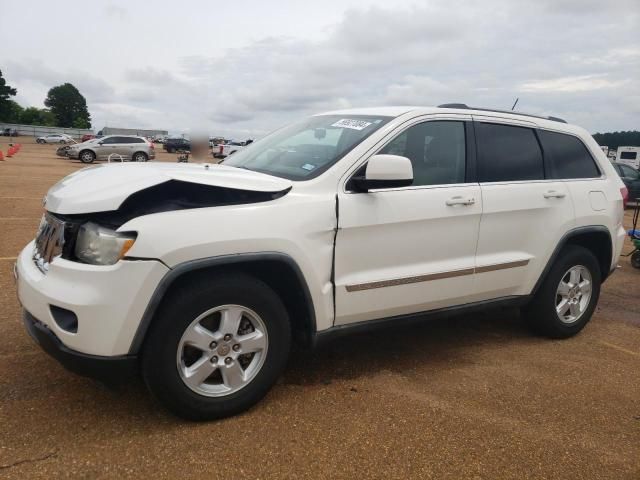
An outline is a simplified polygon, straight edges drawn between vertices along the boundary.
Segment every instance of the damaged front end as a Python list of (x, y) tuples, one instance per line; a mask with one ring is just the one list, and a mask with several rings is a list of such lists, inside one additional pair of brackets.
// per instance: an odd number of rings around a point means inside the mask
[[(163, 212), (265, 202), (277, 199), (285, 195), (292, 187), (289, 181), (254, 172), (229, 167), (193, 165), (178, 168), (161, 165), (137, 165), (133, 168), (113, 166), (84, 169), (62, 180), (50, 190), (45, 200), (47, 211), (40, 226), (36, 241), (34, 260), (41, 271), (46, 271), (50, 262), (56, 255), (68, 260), (97, 265), (111, 265), (124, 257), (135, 241), (137, 232), (119, 231), (120, 227), (134, 218)], [(89, 211), (96, 208), (107, 210)], [(122, 176), (119, 183), (118, 175)]]

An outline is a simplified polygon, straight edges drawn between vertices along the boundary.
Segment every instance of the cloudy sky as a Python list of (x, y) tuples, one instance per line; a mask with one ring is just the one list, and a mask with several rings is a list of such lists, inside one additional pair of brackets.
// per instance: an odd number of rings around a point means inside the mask
[(42, 106), (49, 87), (70, 81), (86, 96), (95, 129), (110, 126), (162, 128), (177, 134), (195, 129), (233, 137), (257, 136), (307, 114), (336, 108), (381, 105), (435, 105), (446, 102), (463, 102), (471, 105), (509, 109), (518, 96), (521, 111), (561, 116), (594, 132), (640, 129), (640, 0), (486, 0), (477, 2), (381, 0), (266, 1), (254, 0), (212, 1), (83, 1), (0, 0), (0, 68), (9, 84), (18, 89), (17, 102), (24, 106)]

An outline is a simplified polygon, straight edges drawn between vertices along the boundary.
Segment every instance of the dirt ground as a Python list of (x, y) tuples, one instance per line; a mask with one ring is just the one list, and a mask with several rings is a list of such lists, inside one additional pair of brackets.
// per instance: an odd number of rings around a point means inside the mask
[[(194, 478), (209, 475), (216, 478), (287, 478), (622, 479), (640, 479), (640, 271), (631, 269), (628, 258), (620, 258), (620, 268), (604, 285), (597, 313), (585, 330), (572, 340), (552, 341), (530, 335), (515, 310), (506, 310), (429, 322), (417, 327), (344, 338), (314, 353), (295, 353), (282, 380), (261, 403), (246, 414), (221, 421), (196, 425), (174, 418), (155, 405), (139, 381), (114, 389), (67, 372), (38, 348), (23, 330), (12, 274), (13, 261), (22, 247), (33, 237), (42, 212), (41, 201), (48, 188), (61, 177), (83, 166), (78, 162), (54, 156), (55, 146), (34, 144), (32, 139), (21, 138), (24, 147), (15, 157), (0, 163), (0, 438), (0, 478)], [(175, 155), (159, 154), (160, 160), (175, 161)], [(0, 147), (6, 154), (7, 142), (0, 136)]]

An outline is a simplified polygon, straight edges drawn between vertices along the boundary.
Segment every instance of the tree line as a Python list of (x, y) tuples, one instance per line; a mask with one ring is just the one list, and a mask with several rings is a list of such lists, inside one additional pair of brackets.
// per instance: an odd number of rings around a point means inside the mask
[(607, 146), (611, 149), (616, 149), (621, 146), (640, 146), (640, 131), (634, 131), (621, 131), (605, 133), (597, 133), (592, 136), (600, 146)]
[(30, 107), (24, 108), (12, 99), (17, 93), (17, 89), (9, 86), (0, 71), (0, 122), (33, 125), (86, 129), (91, 128), (91, 119), (87, 106), (86, 100), (76, 87), (70, 83), (55, 86), (49, 90), (44, 102), (45, 108)]

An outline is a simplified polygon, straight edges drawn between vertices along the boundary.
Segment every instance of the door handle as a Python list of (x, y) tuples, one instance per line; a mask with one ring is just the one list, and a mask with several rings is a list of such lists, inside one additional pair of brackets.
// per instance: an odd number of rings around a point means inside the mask
[(449, 206), (462, 205), (467, 206), (475, 204), (475, 199), (472, 197), (470, 197), (455, 196), (445, 201), (448, 207)]
[(554, 190), (550, 190), (544, 193), (544, 198), (563, 198), (567, 195), (565, 193), (556, 191)]

